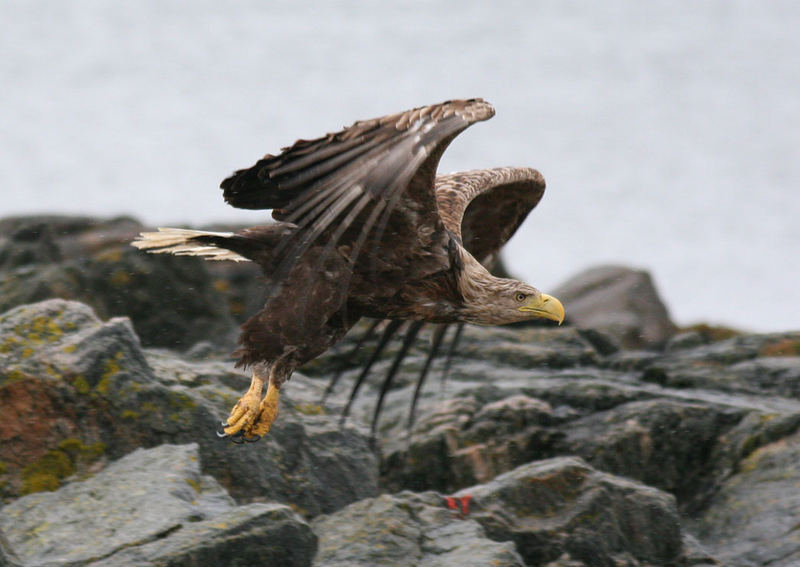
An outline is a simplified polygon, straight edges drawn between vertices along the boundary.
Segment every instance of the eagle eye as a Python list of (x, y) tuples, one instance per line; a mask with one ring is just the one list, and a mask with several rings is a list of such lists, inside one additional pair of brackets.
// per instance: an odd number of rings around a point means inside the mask
[(516, 300), (520, 302), (524, 301), (526, 299), (527, 295), (521, 292), (518, 292), (515, 297)]

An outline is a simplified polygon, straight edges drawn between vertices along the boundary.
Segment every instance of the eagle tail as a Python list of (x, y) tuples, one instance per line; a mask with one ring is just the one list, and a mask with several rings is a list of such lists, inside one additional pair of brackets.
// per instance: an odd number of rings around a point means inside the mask
[(217, 246), (213, 244), (237, 239), (237, 235), (230, 232), (216, 232), (176, 228), (159, 228), (157, 232), (143, 232), (132, 242), (133, 246), (151, 253), (168, 253), (178, 255), (200, 256), (208, 260), (219, 260), (250, 261), (250, 259), (222, 246)]

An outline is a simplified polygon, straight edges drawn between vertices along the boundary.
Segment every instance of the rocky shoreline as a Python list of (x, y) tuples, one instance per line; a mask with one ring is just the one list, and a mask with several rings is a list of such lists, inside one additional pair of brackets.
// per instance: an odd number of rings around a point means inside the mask
[[(749, 334), (720, 329), (677, 330), (646, 273), (616, 266), (590, 270), (552, 292), (565, 302), (569, 319), (565, 327), (466, 328), (446, 384), (436, 382), (444, 362), (437, 360), (420, 402), (412, 435), (405, 430), (408, 406), (428, 348), (428, 333), (418, 336), (388, 397), (374, 441), (368, 428), (381, 378), (397, 348), (387, 350), (342, 427), (338, 416), (365, 355), (347, 356), (357, 336), (297, 373), (283, 393), (280, 419), (269, 436), (256, 444), (239, 446), (217, 439), (215, 429), (248, 382), (227, 359), (239, 322), (263, 300), (255, 267), (141, 254), (127, 244), (142, 227), (131, 219), (35, 217), (0, 220), (0, 530), (0, 565), (381, 565), (689, 566), (712, 565), (789, 567), (800, 563), (800, 332)], [(331, 374), (343, 363), (348, 369), (325, 406), (319, 403)]]

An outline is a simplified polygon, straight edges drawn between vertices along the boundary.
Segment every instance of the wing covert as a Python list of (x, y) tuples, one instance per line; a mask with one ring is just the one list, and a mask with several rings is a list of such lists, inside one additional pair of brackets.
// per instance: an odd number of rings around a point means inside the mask
[(502, 247), (511, 237), (533, 208), (537, 205), (545, 190), (544, 177), (535, 169), (505, 167), (441, 175), (436, 178), (436, 197), (439, 214), (448, 230), (460, 238), (465, 248), (479, 261), (484, 262), (490, 257), (497, 254)]

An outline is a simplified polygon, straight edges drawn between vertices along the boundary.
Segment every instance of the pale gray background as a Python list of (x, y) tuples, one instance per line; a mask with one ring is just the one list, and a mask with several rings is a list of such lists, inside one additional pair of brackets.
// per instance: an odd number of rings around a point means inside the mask
[(761, 331), (800, 327), (800, 1), (702, 1), (404, 2), (144, 1), (120, 2), (4, 0), (0, 5), (0, 215), (51, 212), (103, 215), (130, 214), (149, 224), (200, 224), (214, 221), (259, 222), (265, 215), (225, 207), (217, 187), (222, 177), (301, 137), (315, 137), (356, 120), (451, 98), (483, 96), (496, 105), (497, 117), (473, 128), (455, 142), (442, 163), (442, 171), (501, 165), (527, 165), (539, 168), (549, 181), (546, 197), (508, 248), (507, 260), (513, 271), (546, 291), (589, 264), (616, 262), (650, 269), (679, 324), (707, 320)]

